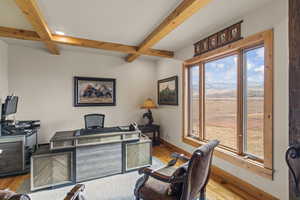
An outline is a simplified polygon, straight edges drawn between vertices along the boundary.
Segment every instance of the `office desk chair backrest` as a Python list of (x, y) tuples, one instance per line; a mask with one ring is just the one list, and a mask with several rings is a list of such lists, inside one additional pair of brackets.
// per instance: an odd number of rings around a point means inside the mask
[(84, 116), (85, 122), (85, 128), (88, 129), (92, 129), (103, 128), (104, 126), (104, 121), (105, 115), (101, 114), (88, 114)]

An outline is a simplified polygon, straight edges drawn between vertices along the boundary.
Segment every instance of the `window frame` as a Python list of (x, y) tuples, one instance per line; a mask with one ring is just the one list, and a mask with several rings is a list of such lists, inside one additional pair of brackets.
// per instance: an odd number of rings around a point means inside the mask
[[(237, 55), (237, 96), (237, 149), (235, 150), (221, 145), (216, 149), (215, 154), (217, 156), (249, 170), (269, 179), (273, 179), (273, 30), (271, 29), (245, 38), (233, 43), (212, 51), (203, 54), (183, 62), (183, 80), (182, 84), (183, 91), (182, 95), (183, 101), (183, 133), (182, 138), (183, 142), (195, 146), (199, 146), (208, 142), (204, 139), (204, 111), (205, 107), (204, 102), (204, 87), (205, 63), (233, 55)], [(257, 157), (246, 154), (243, 149), (244, 145), (243, 123), (244, 111), (244, 79), (243, 75), (244, 65), (244, 53), (252, 49), (255, 49), (260, 47), (264, 45), (264, 59), (265, 63), (264, 68), (264, 134), (264, 158), (263, 160)], [(200, 120), (199, 127), (199, 138), (189, 136), (190, 125), (189, 100), (190, 89), (189, 80), (189, 68), (196, 65), (199, 65), (199, 105)]]

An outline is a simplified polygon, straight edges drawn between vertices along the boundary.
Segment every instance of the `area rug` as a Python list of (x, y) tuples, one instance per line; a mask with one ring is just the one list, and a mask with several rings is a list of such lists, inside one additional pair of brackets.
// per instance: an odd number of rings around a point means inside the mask
[[(133, 192), (136, 181), (140, 176), (137, 171), (121, 174), (89, 181), (83, 183), (86, 187), (86, 195), (88, 200), (133, 200), (134, 198)], [(63, 200), (65, 196), (71, 189), (74, 185), (55, 189), (51, 189), (40, 191), (34, 192), (30, 192), (30, 179), (26, 179), (23, 183), (17, 190), (18, 193), (26, 193), (30, 196), (32, 200)], [(161, 167), (165, 164), (153, 156), (153, 163), (152, 168), (156, 169)]]

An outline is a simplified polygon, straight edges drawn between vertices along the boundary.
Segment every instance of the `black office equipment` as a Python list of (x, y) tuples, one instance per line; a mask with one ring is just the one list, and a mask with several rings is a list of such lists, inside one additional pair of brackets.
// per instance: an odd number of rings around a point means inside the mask
[(36, 150), (37, 146), (37, 134), (40, 127), (40, 120), (28, 121), (29, 120), (23, 121), (8, 120), (7, 117), (17, 112), (17, 107), (19, 98), (16, 96), (8, 96), (6, 99), (4, 104), (2, 104), (0, 128), (0, 155), (1, 159), (0, 166), (0, 177), (11, 175), (23, 174), (29, 172), (30, 166), (30, 158), (32, 154)]
[(18, 100), (18, 96), (7, 96), (7, 97), (4, 104), (2, 104), (1, 121), (5, 121), (7, 116), (13, 114), (15, 114), (17, 111)]

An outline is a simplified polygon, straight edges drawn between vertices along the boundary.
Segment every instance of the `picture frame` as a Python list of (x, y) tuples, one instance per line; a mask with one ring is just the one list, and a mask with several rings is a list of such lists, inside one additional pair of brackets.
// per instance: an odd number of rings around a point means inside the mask
[(194, 45), (195, 50), (195, 54), (200, 54), (202, 51), (202, 43), (201, 45), (202, 41), (199, 42), (195, 44), (197, 45)]
[(229, 38), (229, 41), (235, 41), (241, 39), (241, 23), (237, 23), (239, 24), (232, 25), (232, 26), (228, 28), (229, 36), (228, 34)]
[(209, 42), (207, 37), (206, 39), (202, 40), (202, 52), (201, 53), (207, 52), (209, 49)]
[(171, 77), (164, 79), (158, 81), (157, 89), (158, 93), (158, 104), (161, 105), (178, 105), (178, 76), (175, 76)]
[(228, 30), (224, 30), (224, 31), (218, 33), (218, 45), (221, 46), (227, 44), (229, 40)]
[(107, 78), (85, 77), (75, 77), (73, 78), (74, 82), (74, 107), (78, 107), (101, 106), (115, 106), (116, 104), (116, 79), (111, 78)]
[(214, 49), (218, 47), (218, 34), (215, 34), (210, 37), (209, 38), (209, 48), (210, 50)]

